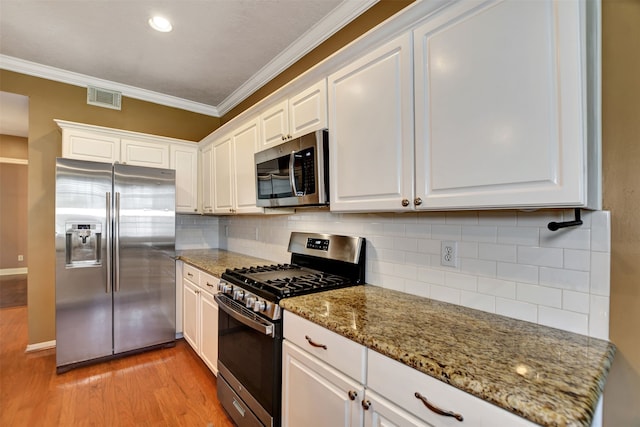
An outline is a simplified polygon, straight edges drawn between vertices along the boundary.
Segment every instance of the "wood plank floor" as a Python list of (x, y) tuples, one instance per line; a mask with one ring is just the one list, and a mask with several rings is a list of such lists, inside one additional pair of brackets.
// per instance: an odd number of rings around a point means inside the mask
[(55, 349), (25, 353), (27, 341), (27, 307), (0, 308), (0, 426), (178, 426), (225, 427), (233, 425), (218, 402), (216, 396), (216, 379), (184, 340), (179, 340), (175, 348), (157, 350), (90, 366), (75, 369), (60, 375), (55, 374)]

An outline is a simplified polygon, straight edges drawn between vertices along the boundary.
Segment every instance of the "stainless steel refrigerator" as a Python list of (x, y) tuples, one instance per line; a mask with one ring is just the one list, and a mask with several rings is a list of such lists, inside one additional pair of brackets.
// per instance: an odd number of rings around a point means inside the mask
[(152, 347), (175, 344), (175, 171), (171, 170), (65, 159), (57, 159), (56, 172), (55, 244), (56, 249), (56, 364), (58, 373), (80, 364)]

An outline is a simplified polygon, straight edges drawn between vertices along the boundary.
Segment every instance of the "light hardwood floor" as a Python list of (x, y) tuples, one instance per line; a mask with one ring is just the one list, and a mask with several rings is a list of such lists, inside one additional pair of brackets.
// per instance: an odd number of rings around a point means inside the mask
[(216, 378), (183, 340), (179, 340), (175, 348), (157, 350), (76, 369), (60, 375), (55, 374), (55, 349), (25, 353), (27, 342), (27, 318), (26, 307), (0, 308), (0, 426), (154, 426), (225, 427), (233, 425), (216, 399)]

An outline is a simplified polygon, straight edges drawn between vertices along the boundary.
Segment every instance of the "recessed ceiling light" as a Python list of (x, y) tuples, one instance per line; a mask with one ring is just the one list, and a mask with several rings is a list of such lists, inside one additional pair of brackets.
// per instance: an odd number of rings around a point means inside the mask
[(162, 32), (170, 32), (172, 29), (172, 25), (169, 20), (163, 17), (159, 16), (155, 16), (151, 18), (150, 18), (148, 22), (151, 27), (156, 30)]

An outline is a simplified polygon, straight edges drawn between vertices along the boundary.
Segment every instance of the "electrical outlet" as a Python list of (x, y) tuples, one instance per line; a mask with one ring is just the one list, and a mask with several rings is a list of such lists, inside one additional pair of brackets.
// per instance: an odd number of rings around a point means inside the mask
[(458, 258), (457, 255), (457, 241), (441, 241), (441, 265), (451, 267), (457, 267)]
[(24, 261), (24, 259), (23, 255), (18, 255), (18, 261)]

